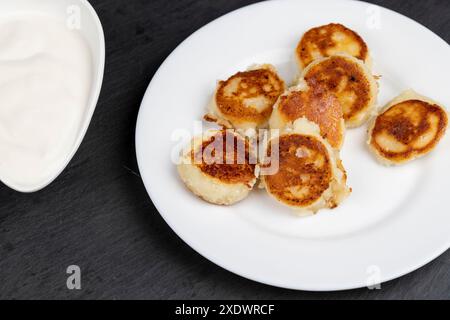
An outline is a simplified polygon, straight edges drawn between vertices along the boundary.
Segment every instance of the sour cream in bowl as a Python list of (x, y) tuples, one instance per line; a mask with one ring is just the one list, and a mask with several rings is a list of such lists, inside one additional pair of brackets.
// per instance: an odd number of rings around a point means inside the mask
[(13, 189), (23, 192), (32, 192), (42, 189), (54, 180), (65, 168), (79, 147), (91, 120), (100, 92), (103, 77), (105, 54), (104, 36), (100, 21), (89, 3), (84, 0), (17, 0), (13, 1), (0, 1), (0, 180)]

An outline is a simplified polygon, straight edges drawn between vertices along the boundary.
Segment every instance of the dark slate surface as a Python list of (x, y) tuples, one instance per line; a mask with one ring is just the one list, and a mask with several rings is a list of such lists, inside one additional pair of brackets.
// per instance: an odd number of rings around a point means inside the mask
[[(166, 56), (186, 37), (206, 23), (228, 12), (255, 1), (247, 0), (174, 1), (158, 0), (91, 0), (104, 25), (107, 47), (106, 71), (101, 97), (88, 132), (78, 152), (68, 167), (55, 182), (43, 191), (33, 194), (19, 194), (0, 184), (0, 298), (93, 299), (154, 298), (196, 298), (315, 299), (346, 298), (359, 299), (450, 298), (450, 251), (416, 272), (382, 285), (382, 290), (372, 291), (365, 289), (328, 293), (314, 293), (286, 290), (255, 283), (223, 270), (197, 254), (175, 235), (158, 214), (147, 194), (139, 177), (134, 150), (134, 129), (140, 101), (151, 78)], [(450, 38), (450, 5), (447, 0), (399, 1), (378, 0), (374, 2), (404, 14), (425, 25), (448, 42)], [(72, 264), (78, 264), (82, 270), (82, 291), (71, 291), (66, 288), (66, 267)]]

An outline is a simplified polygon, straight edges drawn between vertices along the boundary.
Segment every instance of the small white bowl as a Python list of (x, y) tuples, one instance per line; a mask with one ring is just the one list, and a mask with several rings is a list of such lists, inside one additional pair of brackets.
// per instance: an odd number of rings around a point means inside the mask
[(34, 192), (42, 189), (54, 181), (65, 168), (73, 157), (80, 145), (84, 137), (91, 120), (100, 94), (103, 77), (105, 61), (105, 43), (103, 29), (100, 20), (92, 6), (85, 0), (22, 0), (6, 1), (0, 0), (0, 19), (4, 16), (26, 13), (35, 13), (49, 15), (61, 19), (67, 20), (71, 15), (76, 14), (80, 17), (81, 21), (79, 30), (86, 40), (90, 48), (92, 57), (92, 83), (88, 103), (84, 117), (80, 126), (80, 130), (71, 150), (66, 156), (65, 160), (57, 170), (55, 170), (53, 175), (46, 180), (36, 185), (21, 186), (17, 185), (10, 181), (4, 181), (0, 175), (0, 180), (9, 187), (20, 192)]

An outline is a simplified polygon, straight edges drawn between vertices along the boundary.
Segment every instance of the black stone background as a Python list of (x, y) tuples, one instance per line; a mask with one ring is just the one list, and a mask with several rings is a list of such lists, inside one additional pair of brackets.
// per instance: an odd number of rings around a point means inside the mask
[[(361, 289), (341, 292), (315, 293), (279, 289), (247, 280), (224, 270), (197, 254), (172, 232), (157, 212), (147, 194), (140, 179), (135, 157), (134, 134), (136, 118), (143, 94), (155, 71), (172, 50), (185, 38), (203, 25), (228, 12), (253, 2), (249, 0), (186, 0), (178, 1), (156, 0), (90, 0), (100, 16), (105, 31), (107, 56), (105, 75), (101, 97), (85, 139), (74, 158), (57, 180), (44, 190), (33, 194), (19, 194), (0, 184), (0, 298), (90, 299), (175, 298), (274, 299), (278, 298), (311, 299), (349, 298), (362, 299), (450, 298), (450, 251), (424, 267), (399, 279), (383, 284), (381, 290)], [(450, 2), (446, 0), (399, 1), (377, 0), (373, 2), (401, 13), (425, 25), (449, 43), (450, 37)], [(66, 289), (66, 267), (76, 263), (82, 268), (82, 291)]]

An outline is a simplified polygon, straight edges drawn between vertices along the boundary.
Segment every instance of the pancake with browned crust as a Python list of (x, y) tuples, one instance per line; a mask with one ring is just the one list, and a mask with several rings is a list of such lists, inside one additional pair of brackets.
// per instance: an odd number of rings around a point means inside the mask
[(341, 53), (345, 53), (365, 62), (366, 63), (370, 63), (369, 51), (367, 46), (363, 39), (354, 31), (340, 24), (334, 23), (330, 23), (330, 24), (312, 28), (305, 33), (298, 44), (296, 50), (296, 58), (299, 66), (302, 70), (313, 61), (317, 59), (334, 55)]
[(319, 126), (322, 137), (326, 139), (334, 149), (340, 149), (344, 141), (345, 125), (341, 106), (338, 99), (331, 93), (321, 87), (309, 88), (303, 81), (300, 84), (287, 90), (284, 94), (281, 95), (275, 104), (273, 112), (269, 122), (271, 129), (281, 129), (292, 124), (296, 120), (300, 118), (305, 117)]
[[(304, 117), (295, 121), (292, 130), (287, 129), (279, 136), (273, 138), (269, 141), (266, 154), (271, 159), (261, 165), (262, 181), (268, 193), (281, 203), (297, 210), (302, 214), (314, 213), (323, 208), (335, 208), (347, 197), (350, 191), (346, 184), (346, 175), (338, 155), (320, 135), (318, 126)], [(264, 169), (268, 166), (273, 166), (273, 161), (277, 161), (278, 169), (274, 174), (265, 174)], [(273, 150), (278, 150), (277, 156), (274, 156)]]
[(312, 62), (304, 71), (302, 77), (306, 82), (310, 88), (315, 89), (320, 87), (330, 92), (336, 96), (342, 107), (344, 119), (347, 127), (356, 127), (362, 125), (368, 118), (375, 107), (378, 90), (378, 86), (373, 76), (370, 71), (360, 60), (345, 54), (341, 54), (321, 59)]
[(208, 113), (204, 118), (209, 121), (214, 121), (221, 125), (229, 128), (244, 129), (265, 127), (272, 112), (272, 108), (279, 95), (285, 90), (285, 86), (284, 82), (278, 75), (274, 67), (268, 64), (253, 66), (248, 70), (243, 72), (239, 72), (224, 81), (219, 81), (216, 91), (211, 102), (208, 107)]
[(256, 156), (254, 156), (248, 141), (231, 130), (210, 130), (202, 136), (193, 139), (190, 146), (184, 151), (181, 162), (178, 166), (178, 171), (181, 178), (186, 185), (194, 194), (207, 201), (215, 204), (230, 205), (245, 198), (253, 188), (257, 178)]
[(388, 104), (373, 121), (369, 130), (369, 138), (368, 143), (370, 148), (380, 162), (387, 165), (394, 164), (402, 164), (411, 161), (428, 153), (433, 150), (445, 133), (448, 123), (448, 117), (445, 109), (430, 99), (409, 90), (403, 93)]

